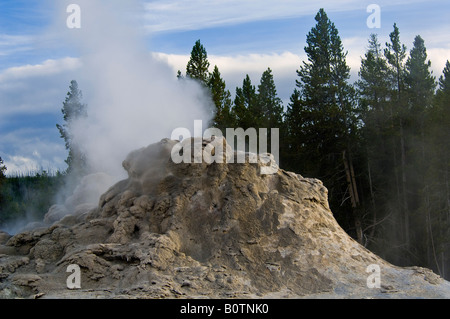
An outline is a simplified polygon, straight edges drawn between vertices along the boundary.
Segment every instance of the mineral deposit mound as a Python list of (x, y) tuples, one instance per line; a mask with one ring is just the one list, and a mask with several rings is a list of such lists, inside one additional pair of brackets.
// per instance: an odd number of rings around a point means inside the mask
[[(70, 205), (69, 212), (56, 221), (55, 207), (43, 226), (12, 235), (0, 232), (0, 296), (6, 298), (213, 298), (450, 298), (450, 284), (428, 269), (416, 267), (404, 268), (393, 266), (354, 241), (336, 222), (327, 202), (327, 190), (320, 181), (280, 169), (274, 174), (260, 175), (264, 162), (235, 164), (205, 163), (173, 163), (170, 154), (175, 141), (166, 139), (130, 153), (123, 163), (129, 177), (113, 186), (99, 198), (98, 205)], [(80, 270), (80, 289), (68, 289), (68, 265), (78, 265)], [(371, 268), (380, 272), (370, 273)]]

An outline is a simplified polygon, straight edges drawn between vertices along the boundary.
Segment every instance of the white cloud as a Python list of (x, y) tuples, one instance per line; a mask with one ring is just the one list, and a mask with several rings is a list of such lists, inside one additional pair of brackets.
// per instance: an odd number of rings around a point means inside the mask
[(447, 60), (450, 61), (450, 47), (446, 48), (435, 48), (427, 49), (428, 58), (432, 63), (431, 67), (433, 71), (433, 73), (437, 78), (438, 80), (439, 76), (441, 76)]
[(40, 64), (32, 65), (26, 65), (8, 68), (0, 73), (0, 113), (2, 116), (0, 123), (8, 116), (20, 114), (26, 112), (33, 114), (45, 112), (54, 112), (60, 109), (61, 104), (65, 97), (65, 93), (72, 79), (77, 76), (77, 73), (81, 66), (80, 60), (76, 58), (68, 57), (56, 60), (47, 60)]
[[(273, 70), (278, 70), (283, 73), (290, 72), (294, 69), (298, 68), (304, 56), (300, 56), (291, 52), (286, 51), (280, 54), (275, 53), (271, 54), (259, 54), (233, 55), (225, 56), (213, 55), (207, 56), (211, 66), (211, 72), (214, 65), (217, 65), (222, 74), (233, 74), (237, 73), (242, 74), (246, 74), (261, 73), (269, 67)], [(184, 73), (190, 55), (186, 55), (168, 54), (159, 52), (154, 54), (155, 56), (169, 64), (169, 66), (175, 71), (180, 70)]]

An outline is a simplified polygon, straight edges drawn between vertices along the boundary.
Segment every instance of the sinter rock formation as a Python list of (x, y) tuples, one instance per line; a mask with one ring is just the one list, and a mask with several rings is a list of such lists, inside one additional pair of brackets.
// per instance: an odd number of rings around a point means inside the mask
[[(173, 163), (170, 153), (177, 141), (166, 139), (131, 153), (123, 164), (130, 178), (118, 182), (100, 197), (98, 205), (73, 205), (69, 208), (53, 207), (47, 217), (46, 226), (22, 232), (12, 236), (0, 231), (0, 298), (53, 298), (259, 298), (450, 298), (450, 284), (429, 270), (417, 267), (402, 268), (391, 265), (363, 247), (346, 234), (336, 222), (327, 202), (327, 190), (319, 180), (308, 178), (280, 169), (275, 174), (261, 175), (262, 162), (237, 164), (203, 163)], [(71, 264), (79, 265), (81, 273), (81, 289), (69, 289), (66, 282), (70, 274), (67, 269)], [(372, 287), (377, 282), (368, 271), (370, 264), (379, 267), (379, 286)], [(62, 210), (72, 210), (66, 215)]]

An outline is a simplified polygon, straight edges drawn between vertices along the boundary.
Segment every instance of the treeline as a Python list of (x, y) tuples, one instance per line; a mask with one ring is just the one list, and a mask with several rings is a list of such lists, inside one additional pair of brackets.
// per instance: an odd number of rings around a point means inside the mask
[(447, 266), (450, 256), (449, 236), (450, 212), (450, 67), (448, 60), (441, 77), (437, 80), (430, 69), (431, 63), (428, 59), (424, 40), (418, 34), (409, 53), (401, 41), (399, 29), (395, 23), (387, 44), (382, 45), (374, 33), (368, 40), (368, 48), (361, 62), (358, 81), (350, 83), (350, 69), (346, 62), (346, 55), (337, 29), (322, 8), (315, 17), (316, 24), (307, 35), (305, 51), (308, 59), (297, 69), (298, 79), (288, 105), (284, 106), (278, 96), (271, 68), (264, 71), (257, 87), (246, 74), (241, 87), (237, 87), (233, 99), (216, 65), (210, 73), (206, 50), (199, 40), (194, 44), (184, 77), (178, 70), (178, 79), (188, 77), (198, 81), (208, 88), (215, 105), (215, 115), (212, 125), (223, 130), (228, 127), (280, 128), (280, 163), (282, 168), (307, 176), (321, 179), (328, 189), (331, 208), (338, 222), (356, 240), (392, 263), (403, 266), (416, 265), (427, 267), (450, 279), (450, 270)]
[[(4, 173), (7, 169), (0, 157), (0, 230), (5, 227), (9, 230), (15, 226), (25, 226), (26, 223), (34, 221), (41, 221), (48, 210), (55, 202), (55, 195), (64, 183), (64, 174), (58, 172), (51, 174), (45, 171), (38, 172), (6, 177)], [(17, 221), (22, 221), (21, 225)]]

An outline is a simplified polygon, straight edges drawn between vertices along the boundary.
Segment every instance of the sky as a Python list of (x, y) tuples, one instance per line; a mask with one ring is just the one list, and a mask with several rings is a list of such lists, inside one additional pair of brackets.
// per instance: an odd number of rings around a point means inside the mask
[[(306, 34), (315, 26), (314, 16), (320, 8), (324, 8), (332, 22), (336, 25), (347, 54), (347, 62), (351, 69), (351, 81), (357, 80), (359, 67), (370, 33), (378, 34), (381, 44), (387, 42), (395, 22), (399, 27), (401, 40), (410, 51), (415, 35), (421, 35), (425, 42), (434, 75), (439, 77), (444, 67), (446, 60), (450, 60), (450, 2), (446, 0), (372, 0), (368, 1), (354, 0), (333, 1), (269, 0), (138, 0), (128, 1), (115, 12), (117, 19), (101, 14), (102, 8), (108, 9), (115, 0), (95, 0), (99, 5), (92, 7), (81, 0), (0, 0), (0, 155), (7, 167), (7, 173), (11, 175), (42, 170), (65, 170), (67, 153), (56, 126), (63, 123), (61, 108), (71, 80), (76, 79), (89, 107), (94, 108), (97, 102), (92, 82), (95, 75), (86, 71), (85, 48), (103, 50), (109, 43), (98, 39), (120, 39), (126, 47), (128, 34), (136, 34), (139, 39), (139, 52), (150, 55), (168, 68), (157, 69), (170, 77), (176, 77), (177, 70), (185, 71), (193, 44), (199, 39), (207, 51), (211, 69), (217, 65), (232, 95), (248, 73), (253, 84), (257, 86), (263, 72), (270, 67), (276, 84), (278, 94), (286, 106), (295, 87), (296, 71), (305, 59)], [(78, 4), (80, 29), (68, 27), (67, 18), (74, 12), (66, 10), (69, 4)], [(371, 28), (366, 21), (373, 12), (366, 9), (374, 3), (380, 8), (380, 27)], [(135, 51), (121, 51), (119, 43), (109, 49), (112, 57), (119, 51), (124, 54)], [(137, 33), (124, 32), (116, 38), (110, 37), (108, 30), (117, 34), (132, 27)], [(148, 77), (156, 77), (161, 75), (150, 71)], [(153, 136), (147, 136), (148, 144), (154, 142)], [(126, 15), (128, 23), (118, 23)], [(98, 31), (88, 29), (95, 24)]]

